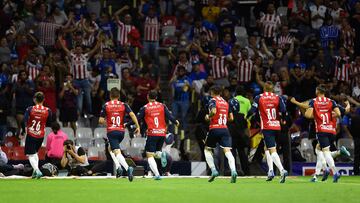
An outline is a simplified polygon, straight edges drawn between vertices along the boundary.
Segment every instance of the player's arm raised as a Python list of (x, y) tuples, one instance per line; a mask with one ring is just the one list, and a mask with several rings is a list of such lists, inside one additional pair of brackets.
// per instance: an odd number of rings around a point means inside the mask
[(308, 109), (310, 107), (308, 103), (306, 102), (298, 102), (293, 96), (290, 100), (290, 102), (303, 109)]
[(309, 103), (309, 108), (307, 108), (304, 114), (305, 117), (309, 119), (315, 118), (314, 117), (314, 107), (313, 109), (314, 105), (314, 100), (311, 100)]

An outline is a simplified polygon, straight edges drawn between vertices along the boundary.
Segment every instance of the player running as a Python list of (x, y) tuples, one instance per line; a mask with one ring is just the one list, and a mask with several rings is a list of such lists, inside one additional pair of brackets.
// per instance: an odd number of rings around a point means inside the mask
[[(316, 165), (315, 170), (314, 176), (311, 178), (311, 182), (317, 182), (317, 176), (319, 176), (322, 169), (324, 170), (322, 181), (323, 181), (327, 180), (329, 173), (328, 169), (326, 171), (327, 166), (325, 158), (323, 153), (321, 150), (320, 144), (318, 143), (315, 148), (315, 153), (317, 157)], [(330, 152), (332, 157), (335, 158), (340, 155), (342, 155), (350, 157), (350, 152), (343, 146), (341, 146), (339, 150), (333, 151)], [(330, 143), (335, 148), (334, 142), (336, 139), (336, 134), (337, 118), (333, 116), (331, 122), (335, 130), (331, 133), (331, 137), (329, 137)], [(290, 101), (302, 109), (306, 109), (310, 108), (309, 103), (311, 101), (299, 102), (294, 98), (291, 98)], [(340, 105), (338, 105), (338, 107), (342, 116), (347, 113), (350, 112), (350, 105), (348, 101), (345, 101), (345, 108)], [(328, 148), (331, 149), (332, 147)]]
[(161, 180), (160, 175), (154, 157), (161, 158), (161, 163), (164, 168), (167, 164), (167, 160), (166, 153), (161, 151), (164, 143), (167, 132), (167, 120), (169, 120), (177, 126), (179, 125), (179, 121), (176, 120), (172, 114), (165, 105), (161, 103), (156, 101), (157, 97), (157, 93), (155, 90), (151, 90), (148, 95), (148, 103), (142, 107), (137, 115), (137, 118), (144, 121), (147, 127), (147, 132), (146, 130), (147, 138), (145, 148), (146, 154), (150, 168), (154, 174), (154, 180)]
[[(276, 145), (275, 136), (281, 136), (281, 121), (285, 120), (286, 110), (286, 105), (281, 97), (273, 93), (274, 85), (269, 81), (264, 84), (264, 93), (261, 94), (255, 97), (252, 107), (248, 113), (247, 118), (250, 118), (258, 109), (260, 116), (262, 133), (264, 137), (266, 147), (270, 154), (272, 160), (280, 171), (281, 178), (280, 179), (280, 183), (284, 183), (288, 174), (288, 173), (283, 167), (279, 156), (276, 149)], [(274, 171), (269, 169), (268, 180), (272, 180), (274, 176)], [(270, 168), (273, 163), (268, 164)]]
[(25, 154), (28, 156), (31, 167), (32, 166), (33, 170), (32, 179), (36, 178), (38, 179), (43, 176), (43, 175), (39, 169), (39, 158), (37, 153), (41, 146), (44, 138), (45, 133), (45, 129), (48, 119), (51, 119), (51, 110), (43, 105), (45, 98), (43, 92), (36, 92), (34, 96), (34, 100), (35, 106), (31, 106), (26, 109), (24, 119), (24, 128), (26, 124), (26, 133), (27, 135), (25, 141)]
[(128, 104), (122, 103), (124, 102), (119, 101), (120, 91), (116, 88), (112, 88), (110, 92), (110, 101), (104, 104), (100, 115), (99, 122), (101, 125), (106, 123), (107, 127), (107, 137), (109, 141), (111, 150), (110, 153), (116, 167), (116, 177), (119, 178), (122, 174), (122, 170), (121, 165), (127, 172), (129, 181), (132, 182), (133, 180), (133, 167), (129, 167), (124, 157), (121, 152), (119, 145), (124, 138), (125, 131), (124, 120), (127, 113), (130, 116), (136, 127), (135, 134), (140, 134), (140, 128), (136, 116), (131, 109)]
[[(341, 112), (335, 101), (325, 97), (326, 89), (322, 84), (316, 88), (316, 99), (311, 100), (309, 104), (310, 108), (307, 109), (305, 113), (305, 117), (310, 118), (314, 118), (316, 131), (317, 139), (320, 145), (320, 147), (323, 153), (319, 153), (320, 158), (325, 160), (328, 165), (333, 172), (334, 176), (333, 177), (333, 182), (336, 183), (340, 177), (340, 175), (337, 171), (335, 165), (334, 160), (330, 152), (330, 139), (335, 132), (336, 134), (336, 130), (333, 124), (333, 117), (341, 117)], [(326, 168), (323, 177), (325, 181), (330, 173), (328, 168)], [(332, 114), (334, 110), (334, 115)]]
[(236, 183), (237, 174), (235, 164), (235, 160), (231, 151), (231, 140), (229, 132), (227, 126), (227, 121), (233, 121), (233, 114), (229, 110), (229, 104), (220, 96), (221, 88), (217, 86), (213, 86), (210, 90), (210, 94), (212, 98), (209, 102), (208, 106), (209, 114), (207, 114), (205, 119), (210, 121), (209, 130), (208, 134), (205, 141), (205, 147), (204, 152), (207, 164), (211, 170), (211, 178), (207, 181), (212, 182), (219, 174), (215, 166), (212, 151), (216, 146), (217, 142), (222, 147), (226, 157), (227, 157), (229, 166), (231, 171), (231, 183)]

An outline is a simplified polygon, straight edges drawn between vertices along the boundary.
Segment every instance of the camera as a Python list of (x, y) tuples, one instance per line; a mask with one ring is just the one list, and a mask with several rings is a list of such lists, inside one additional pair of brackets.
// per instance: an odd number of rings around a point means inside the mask
[(70, 150), (72, 149), (71, 146), (71, 145), (67, 145), (66, 147), (69, 151)]

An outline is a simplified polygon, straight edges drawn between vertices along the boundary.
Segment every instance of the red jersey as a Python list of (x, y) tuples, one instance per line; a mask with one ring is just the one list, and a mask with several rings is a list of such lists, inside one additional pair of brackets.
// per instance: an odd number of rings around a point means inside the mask
[(45, 129), (48, 118), (51, 118), (51, 110), (48, 108), (44, 106), (36, 105), (37, 106), (32, 106), (27, 108), (25, 115), (26, 131), (27, 135), (37, 138), (43, 138), (45, 134)]
[(209, 103), (209, 109), (211, 112), (211, 109), (216, 108), (216, 114), (211, 117), (210, 120), (210, 124), (209, 129), (226, 129), (227, 127), (227, 123), (229, 112), (229, 107), (228, 103), (221, 97), (219, 96), (211, 99)]
[(102, 109), (101, 113), (101, 117), (105, 118), (106, 117), (107, 128), (107, 132), (118, 131), (125, 131), (124, 122), (125, 115), (130, 113), (131, 112), (132, 112), (131, 108), (126, 104), (120, 101), (115, 100), (113, 101), (106, 102)]
[(251, 108), (255, 108), (258, 109), (260, 117), (261, 125), (261, 129), (264, 130), (274, 130), (279, 131), (281, 130), (280, 117), (280, 112), (285, 114), (286, 110), (286, 107), (284, 102), (282, 98), (279, 96), (273, 93), (267, 92), (264, 93), (259, 95), (254, 99), (253, 107)]
[(317, 97), (311, 101), (309, 105), (313, 108), (314, 116), (316, 131), (318, 133), (325, 133), (336, 134), (336, 118), (333, 118), (332, 113), (333, 109), (337, 107), (337, 103), (332, 100), (328, 98), (324, 97)]
[(175, 124), (176, 120), (172, 115), (164, 104), (154, 101), (156, 102), (150, 102), (141, 108), (138, 114), (138, 119), (140, 120), (144, 120), (147, 126), (147, 136), (166, 136), (167, 130), (167, 119), (171, 120)]

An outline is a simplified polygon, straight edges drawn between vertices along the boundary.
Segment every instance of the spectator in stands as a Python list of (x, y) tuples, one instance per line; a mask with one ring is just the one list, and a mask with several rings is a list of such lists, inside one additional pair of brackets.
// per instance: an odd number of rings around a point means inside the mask
[[(12, 92), (15, 96), (16, 119), (17, 121), (18, 127), (17, 136), (21, 135), (20, 134), (20, 130), (24, 117), (25, 111), (27, 107), (32, 105), (33, 103), (33, 96), (35, 92), (35, 87), (34, 83), (30, 80), (29, 79), (26, 71), (24, 70), (20, 70), (19, 73), (17, 81), (14, 85), (13, 88)], [(24, 133), (26, 132), (21, 132)]]
[(222, 86), (227, 87), (230, 85), (228, 79), (229, 74), (228, 67), (226, 60), (226, 56), (223, 55), (223, 51), (221, 47), (217, 47), (215, 50), (215, 54), (214, 55), (204, 52), (202, 48), (198, 45), (197, 44), (193, 44), (197, 49), (202, 57), (206, 59), (207, 59), (211, 69), (209, 70), (210, 74), (214, 77), (215, 81), (216, 84)]
[(135, 80), (134, 79), (130, 74), (130, 69), (128, 68), (124, 68), (122, 69), (121, 90), (122, 98), (126, 98), (129, 105), (131, 105), (136, 94)]
[(38, 81), (37, 91), (40, 91), (44, 93), (45, 98), (44, 102), (44, 106), (49, 107), (52, 112), (52, 116), (54, 117), (50, 120), (56, 120), (57, 104), (57, 96), (56, 91), (54, 77), (42, 76), (38, 78), (39, 83)]
[(9, 47), (8, 46), (7, 40), (4, 36), (2, 39), (1, 37), (0, 46), (0, 63), (7, 63), (9, 62), (11, 57), (10, 58), (11, 51)]
[(98, 39), (97, 43), (93, 49), (86, 53), (84, 53), (81, 45), (76, 45), (74, 51), (71, 51), (64, 45), (61, 37), (59, 37), (59, 42), (62, 48), (71, 59), (70, 70), (74, 77), (74, 83), (79, 89), (79, 93), (77, 96), (77, 106), (79, 114), (83, 113), (83, 99), (84, 95), (87, 109), (87, 114), (92, 114), (92, 109), (91, 90), (92, 88), (89, 79), (89, 71), (87, 67), (89, 58), (90, 57), (95, 54), (104, 38)]
[(221, 8), (215, 5), (215, 0), (209, 0), (208, 3), (208, 5), (202, 8), (202, 15), (204, 19), (214, 24), (219, 16), (221, 10), (219, 9)]
[(273, 3), (269, 3), (267, 6), (267, 10), (266, 14), (262, 16), (258, 22), (259, 27), (261, 30), (262, 36), (265, 40), (265, 41), (268, 46), (272, 45), (274, 37), (276, 36), (277, 31), (281, 25), (281, 23), (280, 16), (276, 14), (274, 5)]
[(230, 54), (231, 52), (231, 50), (234, 45), (232, 41), (232, 37), (230, 33), (225, 33), (224, 36), (223, 41), (220, 42), (219, 47), (221, 47), (223, 51), (223, 53), (225, 56)]
[(187, 129), (187, 122), (186, 118), (188, 111), (190, 103), (191, 91), (191, 85), (192, 81), (186, 76), (186, 72), (185, 67), (181, 66), (178, 66), (176, 75), (170, 80), (170, 84), (172, 88), (173, 96), (172, 109), (171, 109), (175, 118), (179, 119), (183, 130)]
[(90, 165), (84, 148), (77, 146), (75, 146), (73, 141), (71, 140), (65, 140), (63, 144), (63, 150), (64, 152), (61, 159), (61, 164), (62, 168), (66, 168), (68, 171), (68, 175), (83, 176), (87, 176), (92, 175), (103, 172), (105, 170), (106, 162), (104, 161), (98, 162), (94, 165)]
[(79, 93), (79, 91), (77, 87), (73, 82), (73, 76), (71, 73), (67, 73), (69, 74), (66, 74), (65, 81), (61, 90), (59, 94), (60, 102), (61, 100), (60, 115), (60, 120), (63, 124), (63, 127), (68, 127), (70, 122), (71, 129), (72, 128), (75, 132), (76, 128), (76, 122), (78, 118), (77, 105), (77, 100), (76, 98)]
[(53, 122), (51, 126), (52, 132), (47, 136), (46, 143), (46, 148), (47, 152), (46, 154), (45, 161), (54, 165), (58, 167), (58, 168), (62, 168), (60, 163), (64, 152), (63, 149), (63, 145), (64, 141), (68, 139), (67, 135), (60, 129), (60, 124), (57, 122)]
[(320, 39), (322, 48), (327, 49), (330, 44), (331, 41), (337, 46), (339, 40), (340, 34), (339, 30), (337, 26), (333, 25), (333, 20), (331, 16), (326, 16), (324, 24), (321, 28), (320, 26), (319, 34), (320, 32)]
[(132, 108), (134, 112), (138, 112), (142, 106), (146, 104), (147, 102), (147, 96), (150, 91), (156, 88), (156, 81), (155, 81), (150, 78), (150, 74), (149, 69), (145, 68), (144, 67), (141, 71), (141, 76), (135, 80), (135, 85), (137, 93), (134, 100), (133, 107), (134, 108)]
[(323, 25), (325, 17), (327, 11), (327, 7), (324, 5), (322, 0), (315, 0), (314, 3), (314, 4), (309, 7), (310, 12), (311, 26), (313, 30), (317, 31)]
[(192, 87), (196, 92), (196, 93), (200, 95), (203, 86), (206, 82), (207, 74), (206, 72), (201, 70), (200, 65), (200, 61), (193, 61), (192, 64), (193, 69), (189, 76), (189, 78), (192, 82)]
[(156, 14), (156, 8), (152, 6), (151, 6), (145, 18), (144, 27), (144, 44), (143, 42), (144, 48), (144, 54), (150, 55), (152, 57), (156, 60), (158, 60), (159, 41), (160, 39), (160, 27), (161, 27), (159, 18)]

